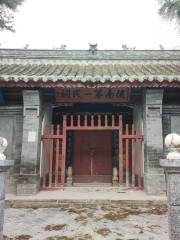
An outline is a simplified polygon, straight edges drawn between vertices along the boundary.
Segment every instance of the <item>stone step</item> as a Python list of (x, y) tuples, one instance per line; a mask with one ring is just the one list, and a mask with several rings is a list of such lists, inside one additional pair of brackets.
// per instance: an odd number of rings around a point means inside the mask
[(105, 187), (109, 187), (107, 188), (112, 187), (112, 184), (110, 183), (103, 183), (93, 182), (91, 183), (73, 183), (73, 187), (91, 187), (89, 188), (96, 187), (102, 188)]
[(122, 186), (120, 187), (113, 187), (112, 184), (100, 184), (102, 185), (93, 183), (91, 184), (82, 184), (76, 183), (78, 184), (74, 184), (73, 187), (66, 187), (65, 186), (64, 191), (73, 192), (115, 192), (124, 193), (129, 190), (131, 190), (127, 188)]
[(5, 200), (5, 207), (8, 208), (67, 208), (71, 207), (84, 208), (94, 208), (106, 206), (107, 207), (109, 206), (113, 208), (114, 207), (128, 207), (141, 208), (158, 207), (162, 207), (166, 208), (167, 206), (167, 201), (164, 197), (164, 199), (150, 200), (145, 199), (143, 200), (132, 199), (130, 200), (124, 199), (120, 200), (94, 199), (29, 199), (23, 198), (25, 199), (9, 199)]

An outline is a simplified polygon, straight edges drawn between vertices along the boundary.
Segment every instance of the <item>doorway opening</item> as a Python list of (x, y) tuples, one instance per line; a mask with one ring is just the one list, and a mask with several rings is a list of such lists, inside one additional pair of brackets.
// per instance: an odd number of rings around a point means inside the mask
[[(50, 163), (46, 164), (46, 171), (42, 171), (43, 186), (48, 186), (71, 185), (77, 183), (105, 183), (122, 184), (125, 182), (128, 187), (129, 183), (133, 186), (137, 185), (141, 186), (140, 166), (141, 162), (141, 147), (142, 135), (137, 131), (135, 132), (132, 121), (133, 117), (131, 108), (110, 104), (76, 104), (66, 106), (62, 105), (54, 109), (53, 114), (53, 124), (48, 135), (47, 128), (42, 137), (46, 143), (46, 152), (47, 150), (47, 141), (49, 141), (49, 154), (45, 154), (47, 159), (43, 161)], [(136, 154), (138, 159), (137, 164), (137, 171), (135, 171), (135, 162)], [(49, 168), (51, 173), (47, 172)], [(50, 156), (49, 161), (47, 156)]]

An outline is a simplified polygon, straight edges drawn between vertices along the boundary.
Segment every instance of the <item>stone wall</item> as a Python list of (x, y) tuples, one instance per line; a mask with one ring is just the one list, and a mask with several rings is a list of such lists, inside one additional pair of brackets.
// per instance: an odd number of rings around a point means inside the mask
[(22, 143), (21, 162), (20, 175), (17, 187), (17, 195), (30, 195), (38, 192), (40, 188), (40, 177), (39, 173), (40, 163), (40, 151), (41, 129), (42, 118), (41, 111), (41, 103), (40, 94), (38, 90), (23, 90), (23, 102), (24, 106), (23, 111), (23, 136)]
[(23, 119), (23, 107), (19, 106), (2, 106), (4, 107), (0, 107), (0, 136), (6, 138), (8, 142), (8, 146), (5, 152), (7, 159), (14, 160), (15, 162), (14, 167), (7, 175), (7, 185), (6, 190), (7, 192), (16, 193), (16, 186), (20, 169), (21, 156), (22, 144)]
[(165, 185), (163, 169), (159, 165), (159, 159), (164, 158), (167, 152), (167, 150), (164, 145), (164, 140), (166, 135), (170, 133), (180, 133), (180, 105), (163, 105), (163, 90), (149, 90), (151, 89), (145, 91), (144, 100), (144, 112), (143, 110), (144, 115), (143, 120), (144, 118), (144, 147), (145, 145), (144, 153), (145, 161), (144, 159), (145, 168), (144, 181), (145, 189), (148, 193), (152, 193), (154, 194), (163, 192), (165, 189)]
[(164, 154), (163, 147), (163, 136), (162, 117), (163, 89), (148, 89), (144, 91), (144, 100), (143, 115), (144, 125), (143, 123), (144, 129), (144, 165), (145, 169), (144, 178), (144, 186), (147, 193), (152, 194), (159, 194), (165, 190), (165, 181), (163, 169), (159, 165), (159, 158), (163, 158)]

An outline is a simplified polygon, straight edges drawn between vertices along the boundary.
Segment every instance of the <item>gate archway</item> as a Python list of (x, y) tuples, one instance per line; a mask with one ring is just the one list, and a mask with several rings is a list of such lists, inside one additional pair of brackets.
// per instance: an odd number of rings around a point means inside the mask
[(62, 123), (58, 125), (45, 126), (43, 135), (42, 136), (42, 143), (43, 149), (42, 154), (41, 177), (41, 184), (43, 189), (48, 188), (56, 188), (65, 186), (66, 176), (66, 164), (67, 142), (67, 131), (118, 131), (118, 182), (120, 186), (124, 185), (127, 187), (140, 188), (142, 187), (141, 170), (141, 150), (143, 137), (139, 129), (135, 129), (133, 124), (123, 124), (122, 115), (115, 116), (114, 114), (110, 116), (97, 114), (98, 115), (88, 115), (80, 116), (82, 115), (73, 116), (75, 115), (68, 116), (64, 115)]

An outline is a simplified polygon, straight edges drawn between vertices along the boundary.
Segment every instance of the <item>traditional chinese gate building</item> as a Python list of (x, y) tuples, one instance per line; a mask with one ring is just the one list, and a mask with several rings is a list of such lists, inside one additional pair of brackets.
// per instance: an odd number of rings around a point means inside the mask
[(9, 145), (7, 152), (7, 157), (15, 160), (15, 166), (9, 176), (8, 191), (20, 194), (32, 194), (42, 189), (59, 188), (69, 186), (96, 185), (101, 186), (124, 186), (130, 188), (144, 189), (150, 193), (161, 193), (164, 189), (164, 174), (159, 165), (159, 158), (165, 154), (163, 139), (166, 134), (173, 131), (180, 132), (180, 51), (108, 51), (48, 50), (32, 50), (0, 49), (0, 135), (8, 139)]

